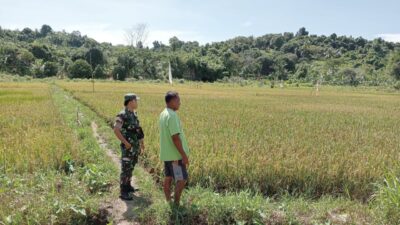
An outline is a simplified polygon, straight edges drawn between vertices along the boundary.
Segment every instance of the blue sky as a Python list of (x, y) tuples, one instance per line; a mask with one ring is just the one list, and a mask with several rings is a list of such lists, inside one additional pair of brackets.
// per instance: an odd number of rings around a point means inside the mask
[(196, 40), (203, 44), (209, 42), (225, 40), (239, 35), (248, 36), (252, 35), (257, 36), (269, 33), (295, 32), (304, 25), (311, 34), (322, 34), (329, 35), (333, 33), (340, 35), (362, 36), (369, 39), (381, 37), (387, 40), (400, 42), (400, 1), (392, 0), (382, 0), (378, 1), (366, 0), (332, 0), (328, 1), (318, 0), (248, 0), (244, 1), (230, 0), (158, 0), (67, 0), (31, 0), (0, 0), (0, 26), (8, 29), (40, 28), (42, 24), (48, 24), (55, 30), (65, 30), (69, 32), (77, 30), (99, 41), (104, 41), (116, 44), (125, 44), (124, 31), (129, 28), (139, 23), (147, 23), (149, 34), (146, 44), (150, 45), (155, 39), (167, 44), (170, 37), (175, 36), (185, 41)]

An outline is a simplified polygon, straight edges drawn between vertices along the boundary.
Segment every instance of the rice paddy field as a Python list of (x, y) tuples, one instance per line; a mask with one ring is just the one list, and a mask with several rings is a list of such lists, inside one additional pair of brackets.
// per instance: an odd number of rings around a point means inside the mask
[[(158, 116), (165, 106), (164, 95), (167, 90), (175, 90), (180, 93), (182, 105), (179, 113), (191, 150), (189, 171), (190, 175), (190, 185), (198, 185), (212, 188), (217, 191), (226, 190), (233, 191), (247, 189), (270, 196), (282, 193), (288, 193), (317, 197), (324, 195), (345, 196), (353, 199), (366, 200), (373, 194), (376, 182), (380, 182), (388, 171), (400, 172), (400, 94), (366, 89), (356, 89), (336, 87), (323, 87), (318, 95), (310, 88), (293, 87), (273, 89), (268, 87), (189, 83), (172, 85), (149, 83), (96, 82), (94, 93), (90, 82), (74, 82), (56, 81), (58, 85), (70, 92), (76, 98), (91, 108), (102, 117), (111, 122), (123, 105), (123, 95), (132, 91), (141, 97), (138, 111), (140, 120), (145, 133), (146, 152), (141, 160), (144, 166), (158, 175), (162, 173), (162, 165), (158, 157), (159, 149)], [(1, 116), (2, 121), (6, 121), (8, 117)]]
[(56, 169), (61, 168), (62, 157), (67, 154), (75, 158), (78, 152), (77, 144), (74, 144), (72, 135), (64, 131), (68, 130), (59, 112), (52, 101), (50, 86), (45, 83), (0, 83), (0, 138), (0, 158), (1, 172), (6, 173), (19, 172), (17, 173), (32, 172), (39, 169), (55, 168)]
[(105, 192), (109, 192), (106, 187), (112, 182), (116, 170), (95, 144), (90, 133), (85, 135), (86, 128), (80, 127), (79, 131), (72, 128), (75, 121), (66, 120), (62, 106), (56, 103), (54, 99), (54, 87), (48, 83), (42, 82), (29, 83), (5, 82), (0, 84), (0, 224), (85, 224), (95, 215), (98, 204)]

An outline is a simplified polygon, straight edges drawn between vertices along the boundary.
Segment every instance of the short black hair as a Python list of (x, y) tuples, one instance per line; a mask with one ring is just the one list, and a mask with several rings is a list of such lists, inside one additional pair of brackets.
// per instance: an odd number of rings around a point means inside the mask
[(168, 91), (165, 96), (165, 102), (168, 103), (173, 99), (178, 97), (179, 96), (178, 92), (172, 91)]
[(129, 102), (133, 100), (134, 99), (132, 99), (124, 101), (124, 106), (127, 106)]

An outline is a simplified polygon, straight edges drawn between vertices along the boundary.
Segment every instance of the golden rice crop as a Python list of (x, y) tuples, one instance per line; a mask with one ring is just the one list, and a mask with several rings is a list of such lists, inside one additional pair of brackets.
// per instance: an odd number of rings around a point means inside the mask
[(164, 107), (164, 95), (167, 90), (174, 89), (180, 93), (182, 101), (180, 115), (191, 150), (190, 182), (221, 189), (235, 190), (248, 188), (268, 194), (272, 194), (282, 191), (291, 191), (318, 196), (324, 194), (348, 194), (353, 197), (363, 199), (369, 197), (373, 190), (373, 182), (380, 180), (387, 168), (399, 171), (400, 147), (400, 94), (345, 88), (327, 87), (316, 97), (310, 88), (297, 88), (273, 89), (258, 87), (240, 87), (212, 84), (182, 84), (171, 86), (165, 84), (97, 82), (93, 94), (90, 82), (62, 82), (58, 84), (69, 90), (79, 99), (87, 104), (103, 117), (111, 121), (122, 106), (124, 92), (134, 92), (141, 96), (139, 115), (146, 137), (147, 150), (142, 161), (146, 166), (161, 169), (162, 165), (158, 158), (159, 147), (158, 126), (158, 116)]
[(44, 83), (0, 83), (0, 168), (1, 172), (32, 172), (39, 169), (53, 168), (58, 169), (61, 165), (63, 156), (68, 155), (77, 159), (77, 148), (57, 109), (54, 105), (52, 101), (49, 85)]

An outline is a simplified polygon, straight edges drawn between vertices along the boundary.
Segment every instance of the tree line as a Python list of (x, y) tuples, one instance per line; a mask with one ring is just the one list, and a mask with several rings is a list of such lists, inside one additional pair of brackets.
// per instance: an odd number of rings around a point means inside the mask
[(296, 33), (288, 32), (280, 34), (268, 34), (257, 37), (236, 37), (225, 41), (209, 43), (201, 45), (196, 41), (183, 41), (171, 36), (167, 45), (159, 41), (154, 41), (151, 46), (145, 47), (140, 40), (127, 45), (113, 45), (109, 43), (100, 43), (78, 31), (74, 31), (70, 33), (63, 31), (55, 31), (48, 25), (43, 25), (39, 30), (27, 28), (19, 30), (0, 29), (0, 71), (18, 75), (39, 78), (56, 76), (64, 78), (90, 78), (105, 79), (109, 78), (124, 80), (128, 78), (166, 80), (169, 61), (174, 77), (182, 79), (211, 82), (239, 77), (245, 79), (266, 79), (275, 81), (280, 80), (311, 83), (322, 82), (338, 85), (357, 85), (361, 84), (372, 85), (392, 84), (400, 81), (400, 44), (385, 41), (380, 38), (369, 40), (359, 37), (338, 36), (334, 33), (328, 36), (322, 35), (311, 35), (304, 27), (299, 29)]

